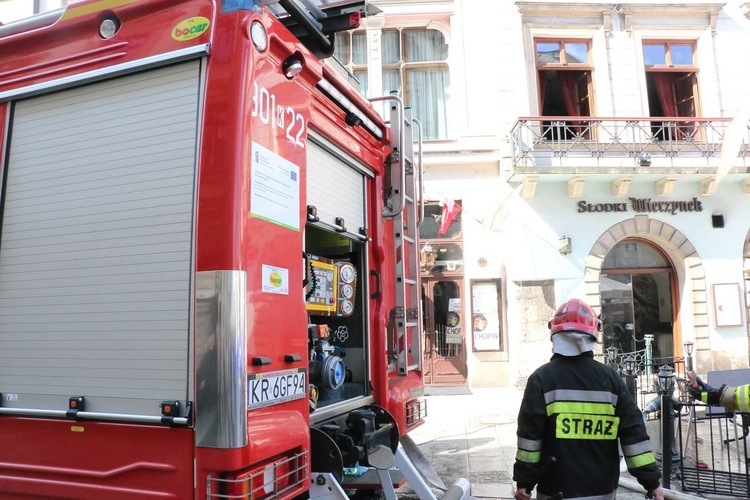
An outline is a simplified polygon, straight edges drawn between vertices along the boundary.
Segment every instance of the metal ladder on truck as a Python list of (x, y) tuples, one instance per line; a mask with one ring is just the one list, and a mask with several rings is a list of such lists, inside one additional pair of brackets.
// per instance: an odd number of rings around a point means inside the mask
[[(397, 302), (390, 314), (395, 326), (392, 337), (388, 339), (396, 344), (394, 351), (398, 373), (405, 375), (411, 370), (421, 369), (421, 293), (419, 277), (419, 253), (417, 231), (424, 216), (421, 196), (423, 184), (422, 169), (421, 124), (411, 116), (411, 109), (404, 109), (401, 99), (397, 95), (370, 99), (370, 101), (392, 101), (390, 127), (392, 132), (391, 141), (392, 150), (390, 180), (390, 199), (382, 216), (392, 218), (395, 241)], [(424, 465), (425, 459), (413, 443), (409, 446), (423, 465), (419, 469), (403, 447), (405, 436), (394, 454), (394, 465), (403, 475), (419, 498), (423, 500), (438, 500), (430, 485), (445, 492), (440, 498), (444, 500), (461, 500), (468, 496), (470, 485), (466, 479), (460, 477), (450, 488), (446, 487), (429, 464)], [(332, 500), (346, 497), (334, 479), (322, 474), (314, 474), (310, 498)], [(397, 500), (389, 470), (377, 468), (377, 473), (385, 500)], [(418, 142), (419, 158), (418, 163), (414, 163), (413, 127), (418, 127)], [(338, 492), (331, 493), (327, 488), (338, 487)]]
[[(424, 217), (422, 198), (423, 179), (422, 164), (422, 144), (421, 123), (412, 116), (412, 110), (404, 107), (402, 100), (396, 94), (372, 99), (370, 101), (390, 101), (391, 156), (390, 183), (390, 199), (383, 211), (383, 216), (393, 220), (396, 289), (396, 303), (390, 313), (393, 334), (389, 344), (399, 374), (404, 375), (413, 370), (421, 370), (422, 365), (421, 332), (421, 290), (419, 277), (420, 267), (420, 249), (418, 243), (418, 229)], [(418, 161), (414, 162), (414, 128), (417, 127)]]

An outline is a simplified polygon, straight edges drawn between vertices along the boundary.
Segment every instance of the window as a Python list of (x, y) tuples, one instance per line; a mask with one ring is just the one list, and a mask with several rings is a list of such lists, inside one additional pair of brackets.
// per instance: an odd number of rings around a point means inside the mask
[(456, 201), (451, 211), (448, 207), (436, 202), (427, 202), (424, 207), (424, 219), (419, 231), (421, 247), (421, 268), (423, 275), (439, 275), (445, 273), (461, 273), (463, 265), (463, 246), (462, 235), (461, 206), (460, 202)]
[[(395, 91), (404, 99), (405, 105), (412, 108), (414, 117), (418, 118), (422, 124), (423, 139), (428, 140), (447, 139), (450, 92), (450, 82), (447, 62), (448, 46), (442, 33), (436, 29), (413, 28), (384, 29), (379, 37), (382, 71), (382, 95)], [(336, 36), (336, 58), (360, 80), (360, 90), (369, 97), (367, 77), (367, 48), (366, 33), (360, 30)]]
[[(650, 117), (696, 117), (698, 105), (697, 100), (697, 67), (695, 61), (694, 43), (682, 41), (677, 42), (659, 41), (644, 41), (643, 49)], [(668, 122), (652, 122), (652, 133), (656, 139), (665, 140), (692, 138), (696, 130), (696, 121), (670, 121)]]
[[(592, 116), (592, 67), (590, 63), (590, 42), (586, 40), (558, 40), (543, 39), (535, 41), (536, 64), (538, 75), (541, 116)], [(589, 131), (584, 122), (551, 122), (545, 122), (544, 134), (547, 139), (572, 139), (576, 137), (589, 137)]]
[(337, 33), (335, 38), (334, 57), (350, 71), (359, 82), (359, 89), (362, 94), (368, 96), (367, 75), (367, 41), (365, 31), (358, 31)]

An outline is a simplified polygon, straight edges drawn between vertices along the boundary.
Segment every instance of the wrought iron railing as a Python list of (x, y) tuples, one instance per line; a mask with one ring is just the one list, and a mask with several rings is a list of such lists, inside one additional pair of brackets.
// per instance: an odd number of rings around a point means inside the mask
[[(607, 117), (520, 117), (511, 130), (510, 136), (514, 166), (519, 167), (564, 165), (565, 158), (592, 158), (595, 165), (612, 167), (651, 166), (651, 161), (660, 158), (668, 159), (659, 165), (677, 167), (679, 159), (688, 158), (699, 161), (696, 166), (717, 166), (721, 155), (722, 144), (731, 120), (730, 118), (694, 118), (660, 117), (619, 118)], [(735, 165), (750, 165), (750, 131), (746, 126), (741, 132), (743, 139), (738, 156), (743, 161)], [(615, 164), (612, 159), (620, 159)]]
[(700, 403), (693, 403), (687, 406), (689, 412), (678, 415), (677, 438), (680, 459), (679, 470), (682, 491), (729, 496), (736, 498), (750, 498), (750, 456), (747, 442), (750, 424), (750, 414), (728, 414), (720, 408), (712, 413)]
[(681, 357), (653, 357), (651, 343), (647, 341), (646, 348), (637, 351), (616, 353), (613, 359), (605, 358), (605, 362), (613, 367), (627, 384), (632, 384), (636, 402), (641, 409), (645, 410), (651, 402), (659, 396), (655, 383), (660, 369), (664, 365), (671, 367), (676, 378), (674, 397), (681, 402), (689, 400), (684, 382), (685, 378), (685, 359)]

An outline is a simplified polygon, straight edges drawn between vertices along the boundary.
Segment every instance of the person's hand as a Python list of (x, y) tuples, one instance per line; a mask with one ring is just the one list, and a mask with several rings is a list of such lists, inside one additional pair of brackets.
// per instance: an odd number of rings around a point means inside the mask
[(515, 490), (514, 499), (517, 500), (530, 500), (531, 498), (531, 494), (527, 489), (523, 488), (519, 488)]
[(664, 493), (661, 487), (657, 487), (656, 489), (646, 495), (646, 498), (651, 498), (655, 500), (664, 500)]
[[(691, 370), (687, 375), (689, 383), (687, 388), (690, 395), (693, 399), (706, 402), (707, 404), (712, 406), (719, 405), (721, 395), (726, 385), (724, 384), (717, 389), (707, 384)], [(705, 400), (703, 395), (705, 392)]]

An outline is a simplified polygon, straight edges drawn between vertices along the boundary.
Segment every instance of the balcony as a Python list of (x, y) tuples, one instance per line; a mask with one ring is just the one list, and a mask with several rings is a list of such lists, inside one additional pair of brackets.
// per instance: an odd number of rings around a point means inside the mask
[[(586, 117), (545, 117), (520, 117), (510, 132), (512, 161), (507, 180), (512, 183), (524, 183), (525, 193), (533, 195), (532, 183), (550, 181), (569, 181), (574, 178), (593, 181), (614, 182), (626, 178), (630, 182), (662, 182), (666, 175), (678, 181), (692, 181), (699, 185), (701, 195), (711, 195), (717, 187), (711, 183), (721, 163), (722, 146), (729, 129), (731, 118), (695, 118), (647, 117), (636, 118)], [(750, 130), (747, 125), (731, 134), (741, 140), (730, 174), (724, 182), (742, 183), (745, 194), (750, 194)]]

